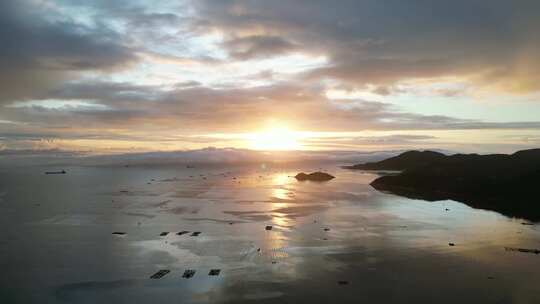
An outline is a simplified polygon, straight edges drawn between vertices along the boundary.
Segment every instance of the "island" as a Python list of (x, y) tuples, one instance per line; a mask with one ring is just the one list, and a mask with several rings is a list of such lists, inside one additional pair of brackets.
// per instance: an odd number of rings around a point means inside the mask
[(332, 179), (336, 177), (324, 172), (315, 172), (307, 174), (303, 172), (300, 173), (299, 173), (294, 177), (299, 181), (303, 181), (307, 180), (312, 181), (327, 181)]
[(449, 199), (461, 202), (473, 207), (495, 211), (505, 215), (524, 218), (534, 221), (540, 221), (540, 206), (539, 193), (536, 187), (540, 184), (540, 149), (531, 149), (517, 152), (509, 155), (501, 154), (480, 155), (476, 154), (460, 154), (448, 155), (431, 151), (409, 151), (388, 159), (378, 162), (355, 165), (346, 168), (353, 169), (366, 170), (399, 171), (395, 174), (386, 174), (374, 180), (370, 185), (380, 191), (387, 192), (411, 198), (432, 201), (445, 200)]

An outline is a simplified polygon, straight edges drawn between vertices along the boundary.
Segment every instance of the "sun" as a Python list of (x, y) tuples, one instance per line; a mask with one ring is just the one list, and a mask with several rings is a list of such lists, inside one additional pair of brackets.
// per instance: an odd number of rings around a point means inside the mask
[(300, 137), (298, 133), (291, 131), (285, 127), (274, 127), (264, 131), (252, 134), (248, 137), (250, 148), (258, 150), (297, 150), (301, 148), (301, 145), (299, 141)]

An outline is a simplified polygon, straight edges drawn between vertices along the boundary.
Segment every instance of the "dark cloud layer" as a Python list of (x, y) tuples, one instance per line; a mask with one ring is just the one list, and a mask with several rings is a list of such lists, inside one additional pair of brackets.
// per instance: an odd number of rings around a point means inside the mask
[(295, 50), (296, 46), (292, 43), (278, 36), (247, 36), (249, 37), (235, 38), (228, 40), (224, 43), (224, 47), (229, 50), (230, 55), (236, 58), (244, 60), (248, 59), (270, 57), (278, 56)]
[(43, 15), (45, 11), (33, 8), (25, 1), (17, 1), (8, 0), (0, 2), (0, 39), (2, 46), (0, 50), (0, 101), (4, 102), (18, 99), (33, 98), (33, 94), (41, 92), (62, 82), (72, 77), (76, 77), (77, 72), (92, 70), (110, 70), (124, 66), (135, 60), (135, 56), (130, 49), (122, 45), (122, 37), (105, 27), (92, 28), (76, 23), (71, 20), (49, 20)]
[[(38, 137), (76, 138), (87, 139), (94, 138), (128, 140), (143, 140), (144, 136), (139, 138), (133, 134), (137, 131), (165, 133), (156, 133), (146, 139), (151, 141), (156, 139), (157, 134), (161, 134), (161, 140), (168, 139), (167, 133), (188, 134), (235, 132), (245, 132), (259, 128), (261, 122), (273, 117), (286, 121), (301, 130), (323, 131), (374, 130), (388, 131), (395, 130), (460, 130), (483, 129), (540, 129), (540, 122), (489, 122), (438, 115), (424, 115), (399, 111), (394, 105), (381, 102), (357, 100), (329, 100), (320, 88), (309, 88), (285, 84), (254, 88), (249, 90), (241, 89), (216, 89), (203, 86), (162, 90), (155, 86), (141, 86), (118, 83), (97, 82), (67, 84), (47, 96), (56, 100), (77, 100), (81, 99), (98, 100), (101, 107), (74, 107), (48, 108), (36, 105), (19, 108), (6, 108), (4, 113), (15, 120), (33, 122), (23, 126), (13, 125), (5, 126), (5, 137), (23, 136), (23, 130)], [(107, 130), (115, 130), (121, 133), (115, 135)], [(297, 113), (302, 113), (300, 120)]]
[[(310, 73), (312, 77), (333, 77), (356, 83), (370, 83), (392, 82), (413, 77), (434, 77), (452, 75), (477, 75), (479, 81), (499, 85), (509, 90), (527, 91), (540, 89), (540, 60), (537, 55), (540, 48), (540, 2), (532, 0), (507, 1), (497, 0), (488, 2), (479, 0), (433, 1), (422, 0), (406, 1), (393, 0), (341, 1), (259, 1), (196, 1), (201, 14), (199, 22), (209, 27), (224, 29), (227, 33), (243, 33), (255, 29), (272, 37), (279, 36), (282, 41), (293, 41), (302, 49), (330, 54), (333, 65)], [(536, 68), (522, 66), (524, 60)]]

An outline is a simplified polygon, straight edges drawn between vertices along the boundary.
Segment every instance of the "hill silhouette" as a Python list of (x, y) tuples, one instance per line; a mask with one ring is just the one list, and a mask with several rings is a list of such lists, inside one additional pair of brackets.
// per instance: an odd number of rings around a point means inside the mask
[(379, 170), (398, 170), (403, 172), (395, 175), (388, 175), (377, 178), (370, 184), (377, 190), (389, 192), (411, 198), (416, 198), (431, 201), (450, 199), (462, 202), (474, 207), (496, 211), (511, 216), (521, 217), (536, 221), (540, 221), (540, 207), (539, 194), (536, 188), (540, 183), (540, 149), (522, 150), (510, 155), (502, 154), (483, 155), (473, 154), (458, 154), (447, 156), (440, 153), (428, 151), (409, 151), (395, 157), (378, 162), (351, 166), (350, 169)]
[(397, 156), (393, 157), (377, 162), (372, 162), (363, 164), (359, 164), (347, 167), (345, 167), (351, 169), (374, 170), (396, 170), (400, 171), (412, 168), (421, 165), (429, 163), (443, 158), (446, 156), (443, 154), (438, 152), (428, 151), (407, 151)]

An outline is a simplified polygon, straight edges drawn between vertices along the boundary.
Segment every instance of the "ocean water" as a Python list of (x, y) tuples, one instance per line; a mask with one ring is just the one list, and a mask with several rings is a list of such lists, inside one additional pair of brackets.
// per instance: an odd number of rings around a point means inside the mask
[[(377, 174), (341, 169), (336, 166), (284, 166), (259, 164), (248, 166), (220, 166), (187, 168), (183, 166), (125, 167), (68, 167), (60, 168), (32, 167), (0, 169), (0, 303), (393, 303), (540, 303), (540, 254), (508, 250), (504, 248), (540, 248), (540, 227), (519, 219), (512, 219), (494, 212), (474, 209), (455, 201), (426, 202), (378, 192), (368, 185)], [(296, 181), (292, 176), (301, 171), (314, 171), (320, 169), (335, 175), (335, 179), (322, 183)], [(45, 170), (66, 169), (66, 175), (44, 175)], [(171, 271), (159, 279), (150, 279), (151, 275), (162, 269)], [(192, 278), (181, 278), (187, 268), (196, 271)], [(218, 276), (209, 276), (210, 269), (221, 269)], [(190, 234), (195, 231), (202, 232), (197, 237)]]

